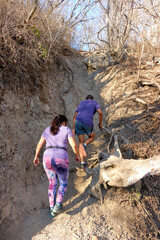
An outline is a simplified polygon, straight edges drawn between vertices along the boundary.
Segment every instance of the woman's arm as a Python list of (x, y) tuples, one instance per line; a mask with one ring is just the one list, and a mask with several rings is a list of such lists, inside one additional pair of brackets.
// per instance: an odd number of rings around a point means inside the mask
[(39, 159), (39, 155), (43, 146), (46, 142), (44, 137), (41, 137), (37, 145), (36, 150), (36, 151), (33, 163), (35, 163), (33, 164), (37, 166), (39, 164), (40, 160)]
[(73, 151), (76, 155), (76, 161), (80, 161), (79, 154), (79, 149), (77, 144), (74, 138), (75, 137), (68, 137), (68, 139), (69, 143), (73, 150)]

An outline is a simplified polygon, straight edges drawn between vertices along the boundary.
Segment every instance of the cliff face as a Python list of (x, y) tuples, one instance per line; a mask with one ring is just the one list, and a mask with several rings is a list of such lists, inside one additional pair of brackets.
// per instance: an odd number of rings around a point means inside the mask
[[(38, 209), (42, 206), (45, 207), (48, 203), (48, 198), (45, 191), (43, 198), (43, 191), (39, 191), (38, 188), (46, 188), (46, 177), (42, 165), (36, 168), (33, 164), (33, 160), (36, 146), (43, 131), (50, 123), (56, 114), (67, 114), (69, 128), (72, 128), (72, 118), (79, 101), (84, 100), (86, 95), (93, 92), (94, 86), (94, 82), (91, 77), (89, 81), (86, 81), (87, 75), (87, 69), (83, 62), (82, 63), (83, 58), (81, 55), (72, 52), (68, 57), (62, 55), (60, 61), (51, 66), (51, 64), (41, 72), (38, 79), (36, 79), (36, 86), (28, 87), (25, 85), (23, 89), (12, 85), (6, 87), (2, 83), (0, 87), (1, 93), (1, 126), (0, 124), (1, 132), (0, 136), (1, 148), (0, 168), (1, 174), (1, 196), (0, 200), (1, 212), (1, 222), (9, 225), (14, 221), (16, 221), (27, 212), (28, 213), (34, 209)], [(71, 157), (71, 166), (76, 165), (70, 148), (69, 146), (69, 153)], [(44, 199), (41, 201), (38, 199)]]
[[(41, 193), (38, 196), (34, 191), (34, 187), (44, 182), (45, 176), (42, 165), (37, 168), (33, 165), (33, 161), (36, 145), (43, 131), (50, 123), (55, 115), (65, 113), (65, 104), (64, 94), (70, 89), (71, 83), (70, 71), (65, 66), (61, 66), (61, 69), (55, 66), (49, 66), (41, 75), (39, 79), (37, 79), (38, 84), (39, 85), (32, 89), (21, 89), (7, 88), (3, 85), (1, 85), (1, 122), (0, 126), (1, 130), (0, 138), (1, 146), (0, 169), (1, 187), (1, 195), (0, 199), (1, 213), (1, 222), (9, 222), (17, 219), (22, 216), (23, 216), (24, 212), (29, 212), (36, 207), (39, 208), (42, 203), (39, 200)], [(44, 201), (47, 200), (47, 196)]]

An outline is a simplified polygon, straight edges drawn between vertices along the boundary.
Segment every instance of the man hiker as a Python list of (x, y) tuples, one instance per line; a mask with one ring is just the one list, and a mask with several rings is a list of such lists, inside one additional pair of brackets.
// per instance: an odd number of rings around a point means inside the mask
[[(86, 149), (88, 144), (92, 143), (93, 142), (95, 137), (95, 133), (93, 127), (93, 117), (96, 112), (98, 112), (99, 116), (99, 123), (98, 125), (101, 130), (102, 130), (102, 124), (103, 114), (98, 103), (95, 101), (92, 95), (87, 95), (85, 100), (79, 103), (79, 104), (75, 112), (73, 119), (73, 134), (77, 135), (78, 136), (79, 144), (79, 152), (81, 161), (81, 165), (82, 169), (85, 169), (86, 165), (86, 162), (84, 161), (84, 157), (88, 156), (87, 155)], [(87, 134), (88, 137), (85, 141), (85, 134)]]

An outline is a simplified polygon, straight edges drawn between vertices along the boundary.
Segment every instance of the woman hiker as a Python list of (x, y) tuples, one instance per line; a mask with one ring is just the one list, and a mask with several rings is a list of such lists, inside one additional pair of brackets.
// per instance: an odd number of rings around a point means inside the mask
[[(36, 151), (33, 163), (37, 166), (40, 162), (39, 157), (40, 152), (44, 144), (46, 144), (46, 149), (43, 155), (43, 166), (48, 178), (49, 182), (48, 194), (49, 200), (49, 206), (50, 216), (55, 217), (58, 213), (62, 212), (62, 201), (67, 188), (68, 179), (69, 175), (69, 160), (67, 151), (67, 147), (68, 141), (76, 155), (75, 160), (80, 162), (78, 147), (71, 131), (68, 127), (66, 127), (67, 120), (66, 116), (62, 115), (57, 115), (53, 120), (50, 126), (44, 130), (36, 148)], [(59, 187), (56, 195), (57, 180), (59, 179)]]

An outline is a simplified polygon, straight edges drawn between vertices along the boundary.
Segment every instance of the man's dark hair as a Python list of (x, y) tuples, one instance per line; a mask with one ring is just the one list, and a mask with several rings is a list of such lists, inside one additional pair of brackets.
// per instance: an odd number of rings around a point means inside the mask
[(86, 98), (86, 100), (90, 99), (93, 100), (95, 98), (91, 95), (87, 95)]

